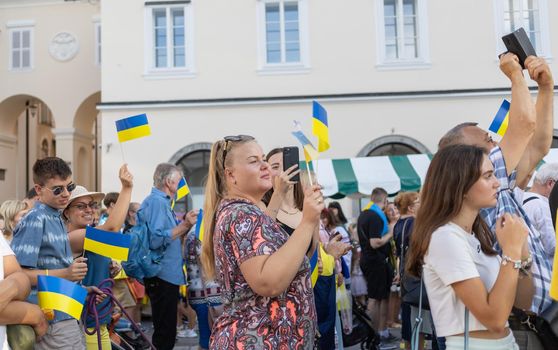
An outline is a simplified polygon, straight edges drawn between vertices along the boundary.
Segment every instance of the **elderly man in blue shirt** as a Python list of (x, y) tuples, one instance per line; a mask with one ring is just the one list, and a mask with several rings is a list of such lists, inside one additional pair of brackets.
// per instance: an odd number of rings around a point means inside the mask
[(179, 298), (179, 285), (187, 284), (182, 270), (183, 263), (182, 246), (181, 241), (184, 235), (189, 231), (196, 221), (197, 213), (193, 211), (187, 212), (182, 223), (178, 221), (171, 207), (171, 202), (175, 197), (182, 174), (181, 170), (175, 165), (167, 163), (161, 163), (156, 168), (153, 178), (153, 188), (149, 196), (143, 201), (137, 214), (138, 225), (145, 223), (149, 232), (150, 242), (150, 249), (162, 253), (161, 268), (159, 272), (155, 277), (145, 278), (146, 291), (151, 301), (153, 325), (154, 324), (153, 344), (159, 350), (173, 349), (175, 343), (177, 318), (177, 305)]

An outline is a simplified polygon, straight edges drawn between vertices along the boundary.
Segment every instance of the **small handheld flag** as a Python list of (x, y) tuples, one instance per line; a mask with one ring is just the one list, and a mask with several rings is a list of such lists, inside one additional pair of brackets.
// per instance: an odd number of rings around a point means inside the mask
[[(553, 299), (558, 301), (558, 245), (555, 249), (555, 251), (553, 263), (554, 268), (553, 268), (550, 287), (550, 291), (549, 293), (551, 297)], [(558, 237), (558, 220), (555, 228), (557, 239)], [(558, 216), (558, 212), (557, 210), (557, 214)]]
[(510, 102), (504, 99), (500, 107), (489, 128), (489, 130), (503, 137), (506, 132), (508, 127), (509, 117)]
[(296, 128), (296, 130), (292, 132), (292, 134), (301, 144), (303, 148), (306, 161), (306, 162), (310, 162), (315, 159), (317, 159), (319, 154), (308, 138), (304, 134), (300, 128), (300, 124), (297, 122), (295, 122)]
[(177, 201), (186, 196), (190, 193), (190, 190), (186, 181), (184, 177), (180, 180), (180, 181), (177, 188), (176, 198), (175, 201)]
[(118, 137), (119, 142), (124, 142), (150, 135), (151, 131), (146, 114), (142, 114), (122, 119), (116, 121), (116, 125)]
[(84, 244), (84, 250), (86, 250), (103, 256), (123, 261), (127, 261), (128, 257), (129, 249), (131, 242), (131, 236), (113, 232), (108, 232), (87, 226), (86, 228), (86, 232)]
[(76, 319), (80, 319), (84, 304), (87, 294), (87, 290), (83, 287), (77, 284), (64, 279), (52, 276), (38, 275), (38, 304), (43, 309), (54, 309), (65, 313)]
[(318, 247), (314, 252), (310, 259), (310, 269), (312, 286), (313, 288), (318, 278), (319, 273), (318, 272)]
[(199, 241), (203, 242), (204, 232), (203, 210), (204, 209), (200, 209), (197, 217), (195, 235), (196, 237)]
[(317, 102), (313, 100), (313, 109), (312, 128), (312, 132), (318, 139), (318, 152), (324, 152), (330, 148), (329, 139), (329, 134), (327, 112), (324, 107)]

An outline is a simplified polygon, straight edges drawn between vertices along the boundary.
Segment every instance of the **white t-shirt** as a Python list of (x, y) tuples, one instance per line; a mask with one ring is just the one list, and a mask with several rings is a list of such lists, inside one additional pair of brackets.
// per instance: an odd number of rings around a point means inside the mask
[[(483, 253), (478, 239), (455, 224), (450, 222), (436, 230), (432, 235), (428, 251), (424, 258), (423, 275), (432, 314), (438, 337), (444, 337), (464, 333), (464, 328), (465, 305), (457, 297), (451, 285), (456, 282), (479, 277), (489, 292), (493, 287), (499, 272), (501, 260), (500, 256), (489, 256)], [(476, 319), (473, 314), (469, 313), (469, 331), (487, 330), (487, 328)]]
[[(10, 255), (15, 255), (11, 249), (3, 236), (4, 235), (0, 235), (0, 281), (4, 279), (4, 274), (3, 257)], [(6, 350), (10, 349), (7, 342), (6, 331), (6, 326), (2, 325), (0, 328), (0, 343), (1, 349)]]

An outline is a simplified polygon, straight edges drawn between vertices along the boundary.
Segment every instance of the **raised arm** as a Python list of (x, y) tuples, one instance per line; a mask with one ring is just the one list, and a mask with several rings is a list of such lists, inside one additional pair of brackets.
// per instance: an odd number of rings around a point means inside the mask
[(133, 186), (133, 175), (129, 171), (126, 164), (121, 166), (119, 173), (119, 177), (122, 187), (112, 212), (105, 223), (97, 228), (102, 230), (116, 232), (120, 231), (125, 221), (131, 199), (131, 195)]
[[(511, 83), (512, 98), (509, 114), (509, 122), (507, 131), (500, 143), (500, 147), (504, 156), (506, 164), (507, 173), (510, 174), (517, 168), (526, 151), (529, 144), (534, 134), (536, 125), (536, 116), (535, 107), (533, 102), (517, 56), (508, 52), (500, 58), (500, 68), (505, 75), (510, 79)], [(516, 179), (520, 182), (520, 178)]]
[(536, 81), (538, 85), (538, 94), (535, 107), (536, 109), (536, 127), (532, 138), (517, 168), (517, 180), (518, 182), (527, 177), (530, 172), (534, 170), (537, 165), (548, 152), (551, 146), (553, 135), (553, 98), (554, 82), (550, 68), (543, 58), (533, 56), (529, 56), (525, 62), (526, 67), (532, 80)]

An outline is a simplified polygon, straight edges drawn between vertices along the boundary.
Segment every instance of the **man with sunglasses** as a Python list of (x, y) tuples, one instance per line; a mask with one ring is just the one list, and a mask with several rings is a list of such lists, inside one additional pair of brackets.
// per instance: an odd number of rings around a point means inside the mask
[[(77, 187), (72, 181), (72, 173), (65, 161), (56, 157), (47, 157), (36, 162), (33, 167), (33, 177), (35, 189), (39, 197), (34, 207), (22, 220), (15, 229), (12, 247), (18, 261), (31, 282), (32, 291), (29, 297), (30, 302), (37, 303), (37, 275), (48, 275), (60, 277), (73, 281), (79, 281), (83, 279), (87, 271), (87, 266), (83, 257), (73, 260), (67, 232), (61, 217), (61, 210), (65, 208), (68, 203), (71, 192)], [(65, 313), (55, 311), (54, 319), (49, 322), (49, 328), (46, 335), (36, 344), (35, 349), (85, 349), (83, 334), (77, 321)]]

